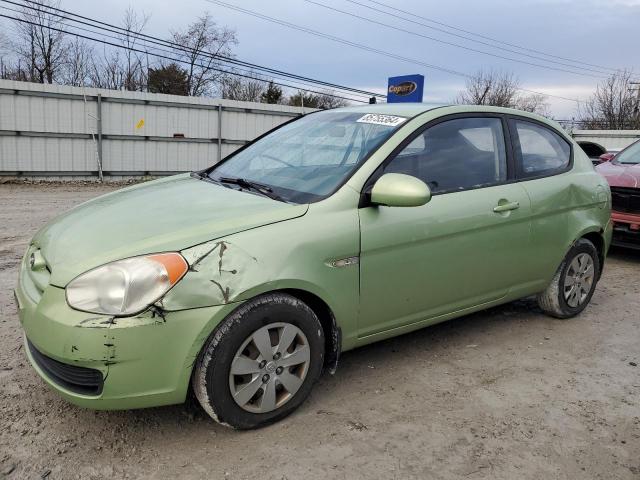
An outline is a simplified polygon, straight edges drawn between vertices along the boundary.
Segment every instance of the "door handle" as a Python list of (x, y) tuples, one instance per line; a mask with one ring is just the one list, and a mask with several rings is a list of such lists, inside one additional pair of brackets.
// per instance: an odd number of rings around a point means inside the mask
[(520, 206), (519, 202), (515, 201), (517, 202), (513, 202), (503, 203), (499, 204), (493, 208), (493, 212), (500, 213), (518, 209)]

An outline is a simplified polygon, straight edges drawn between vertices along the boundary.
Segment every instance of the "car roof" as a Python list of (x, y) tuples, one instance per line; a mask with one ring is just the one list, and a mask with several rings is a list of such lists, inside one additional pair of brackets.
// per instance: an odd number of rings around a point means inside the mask
[(532, 118), (544, 121), (549, 120), (539, 115), (524, 111), (510, 108), (479, 105), (450, 105), (423, 103), (380, 103), (360, 106), (352, 106), (340, 108), (337, 110), (369, 113), (373, 113), (411, 117), (436, 109), (443, 109), (447, 111), (442, 114), (459, 113), (492, 113), (513, 114)]
[(441, 106), (437, 105), (425, 103), (379, 103), (360, 106), (353, 106), (341, 108), (338, 110), (368, 113), (373, 113), (408, 117), (412, 117), (436, 108)]
[(401, 116), (410, 118), (423, 113), (437, 109), (442, 110), (442, 115), (447, 115), (461, 113), (492, 113), (517, 115), (521, 117), (527, 117), (546, 124), (561, 132), (566, 136), (569, 136), (558, 123), (550, 119), (537, 114), (516, 109), (501, 107), (477, 105), (449, 105), (422, 103), (381, 103), (359, 106), (352, 106), (336, 109), (347, 112), (353, 112), (372, 113)]

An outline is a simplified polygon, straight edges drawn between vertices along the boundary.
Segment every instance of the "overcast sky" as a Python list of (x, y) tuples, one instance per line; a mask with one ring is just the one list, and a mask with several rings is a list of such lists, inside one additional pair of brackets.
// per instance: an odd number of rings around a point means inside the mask
[[(450, 102), (464, 85), (464, 78), (401, 60), (389, 58), (281, 26), (202, 0), (184, 0), (168, 2), (149, 0), (108, 0), (104, 1), (62, 0), (62, 8), (110, 22), (118, 22), (127, 6), (151, 15), (148, 27), (149, 34), (164, 36), (169, 29), (183, 27), (204, 11), (210, 11), (218, 23), (235, 29), (239, 42), (234, 52), (240, 59), (337, 83), (384, 92), (388, 76), (418, 73), (426, 76), (424, 101), (429, 102)], [(640, 75), (640, 0), (505, 0), (461, 1), (377, 0), (414, 14), (493, 38), (546, 53), (609, 68), (632, 68)], [(601, 79), (592, 77), (601, 73), (585, 71), (575, 74), (547, 69), (472, 52), (380, 26), (308, 3), (304, 0), (223, 0), (228, 3), (381, 50), (459, 72), (472, 73), (481, 68), (493, 68), (515, 72), (524, 88), (561, 96), (584, 99)], [(337, 8), (425, 35), (506, 56), (563, 69), (567, 67), (517, 55), (458, 38), (341, 0), (312, 0)], [(549, 97), (551, 109), (556, 118), (569, 118), (575, 114), (576, 103)], [(380, 9), (384, 8), (365, 0), (356, 1)], [(416, 22), (428, 23), (421, 18), (413, 17)], [(546, 57), (566, 64), (562, 59)]]

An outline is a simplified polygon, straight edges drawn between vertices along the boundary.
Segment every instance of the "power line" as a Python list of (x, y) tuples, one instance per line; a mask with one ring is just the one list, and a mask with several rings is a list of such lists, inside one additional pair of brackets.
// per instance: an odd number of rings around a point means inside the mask
[[(500, 44), (545, 56), (584, 65), (614, 72), (620, 72), (620, 69), (598, 65), (578, 60), (551, 54), (538, 50), (512, 43), (507, 42), (488, 36), (480, 34), (464, 29), (401, 9), (396, 6), (375, 0), (366, 0), (369, 2), (391, 10), (409, 15), (415, 18), (419, 18), (428, 22), (438, 25), (460, 32)], [(352, 3), (375, 10), (384, 14), (394, 16), (444, 33), (450, 35), (491, 46), (490, 44), (469, 38), (463, 35), (453, 33), (446, 30), (427, 25), (381, 10), (365, 5), (354, 0), (345, 0)], [(493, 46), (496, 49), (501, 47)]]
[[(67, 17), (54, 13), (53, 15), (78, 23), (108, 31), (120, 35), (125, 34), (140, 39), (144, 38), (146, 42), (169, 47), (173, 49), (177, 49), (186, 52), (196, 52), (198, 56), (211, 58), (226, 63), (243, 66), (248, 68), (267, 72), (272, 75), (280, 75), (288, 78), (336, 89), (351, 92), (369, 97), (374, 96), (381, 98), (386, 98), (386, 96), (377, 93), (337, 84), (299, 75), (244, 61), (234, 58), (219, 54), (214, 54), (204, 51), (197, 51), (168, 40), (163, 39), (139, 32), (135, 32), (109, 23), (94, 19), (55, 7), (36, 4), (32, 6), (27, 5), (10, 0), (0, 0), (0, 1), (21, 7), (35, 10), (43, 8), (57, 12), (61, 12), (74, 18)], [(27, 0), (23, 0), (27, 3), (34, 3)], [(74, 26), (76, 29), (81, 27)]]
[[(235, 6), (224, 2), (220, 0), (207, 0), (208, 2), (246, 14), (263, 20), (326, 39), (391, 58), (432, 69), (469, 79), (472, 79), (471, 75), (451, 69), (428, 63), (415, 59), (399, 55), (338, 37), (305, 27), (294, 24), (250, 10)], [(578, 99), (549, 94), (522, 88), (518, 88), (518, 90), (570, 101), (578, 103), (583, 103)]]
[(421, 65), (425, 67), (468, 78), (472, 76), (454, 70), (398, 55), (361, 44), (305, 27), (300, 26), (246, 9), (239, 7), (217, 0), (206, 0), (209, 2), (258, 18), (293, 29), (305, 32), (309, 34), (327, 39), (343, 44), (389, 57)]
[[(606, 75), (597, 75), (579, 72), (528, 61), (489, 52), (466, 46), (409, 30), (382, 22), (350, 12), (338, 9), (314, 0), (302, 0), (308, 3), (313, 4), (332, 11), (346, 15), (371, 23), (436, 42), (473, 52), (506, 60), (520, 63), (541, 68), (579, 75), (588, 76), (598, 78), (606, 78)], [(604, 72), (592, 69), (587, 69), (583, 67), (577, 67), (564, 63), (545, 60), (546, 61), (564, 65), (573, 68), (577, 68), (587, 70), (604, 74)], [(532, 58), (537, 58), (530, 55), (513, 52), (520, 55), (525, 55)]]
[[(118, 41), (123, 40), (121, 36), (108, 35), (100, 31), (97, 31), (73, 25), (66, 24), (65, 27), (71, 27), (78, 30), (98, 35), (105, 38), (110, 38)], [(158, 51), (163, 53), (174, 54), (175, 52), (171, 50), (164, 49), (157, 47), (148, 47), (147, 43), (153, 43), (143, 39), (135, 38), (136, 39), (146, 43), (142, 45), (151, 49), (146, 53), (155, 56), (159, 56)], [(284, 79), (296, 85), (294, 88), (300, 89), (301, 87), (308, 88), (308, 84), (304, 83), (284, 77)], [(251, 70), (247, 70), (239, 69), (238, 71), (247, 73), (247, 77), (261, 81), (267, 81), (255, 76)], [(20, 14), (24, 12), (0, 5), (0, 9), (6, 10)], [(357, 99), (344, 97), (346, 99), (362, 102), (369, 101), (361, 98)], [(268, 79), (283, 79), (283, 77), (276, 75), (270, 75)], [(62, 19), (74, 21), (74, 20), (61, 15), (55, 14), (54, 15)], [(74, 35), (75, 32), (65, 28), (65, 32)], [(126, 46), (119, 44), (121, 46), (126, 48)], [(105, 29), (107, 31), (112, 31), (113, 30)], [(99, 28), (101, 27), (95, 26), (94, 28)], [(83, 24), (87, 24), (86, 22), (82, 22)], [(161, 43), (154, 42), (159, 45)]]
[[(283, 75), (289, 78), (294, 78), (324, 86), (343, 90), (361, 94), (368, 96), (374, 96), (385, 97), (385, 96), (366, 91), (327, 82), (289, 73), (255, 64), (219, 54), (214, 54), (204, 51), (198, 51), (198, 56), (204, 56), (218, 60), (222, 62), (240, 65), (275, 74)], [(109, 28), (102, 27), (78, 20), (74, 17), (73, 21), (119, 34), (125, 34), (137, 38), (144, 37), (148, 42), (170, 47), (187, 52), (194, 50), (173, 42), (139, 32), (135, 32), (124, 28), (67, 11), (54, 7), (46, 6), (47, 9), (53, 10), (77, 17), (100, 25), (104, 25)], [(41, 4), (34, 7), (29, 7), (11, 0), (0, 0), (4, 2), (32, 9), (42, 8)]]
[[(80, 38), (114, 47), (131, 51), (143, 54), (149, 54), (149, 52), (139, 49), (98, 39), (77, 33), (69, 32), (59, 28), (47, 26), (47, 29), (64, 33)], [(363, 103), (369, 103), (366, 101), (319, 91), (303, 88), (298, 88), (294, 86), (274, 81), (273, 83), (283, 87), (290, 88), (320, 95), (325, 95), (336, 98)], [(227, 74), (237, 76), (267, 83), (271, 80), (262, 79), (252, 76), (238, 73), (218, 68), (203, 65), (195, 62), (194, 65)], [(3, 14), (0, 14), (0, 17), (6, 18), (15, 21), (30, 24), (35, 26), (39, 25), (34, 22)], [(178, 63), (187, 63), (185, 60), (158, 54), (151, 54), (155, 57), (164, 59)]]

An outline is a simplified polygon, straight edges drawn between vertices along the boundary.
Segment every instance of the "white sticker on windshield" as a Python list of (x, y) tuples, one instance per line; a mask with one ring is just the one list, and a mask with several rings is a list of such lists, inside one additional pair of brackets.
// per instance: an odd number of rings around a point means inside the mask
[(396, 116), (380, 114), (375, 114), (367, 114), (363, 116), (356, 121), (359, 123), (364, 123), (382, 125), (394, 127), (399, 125), (408, 119), (404, 117)]

